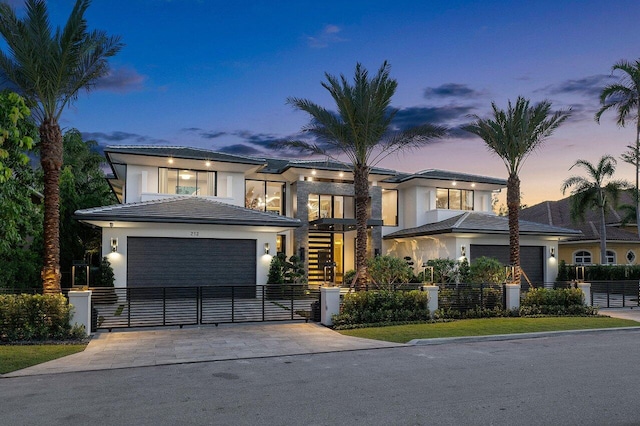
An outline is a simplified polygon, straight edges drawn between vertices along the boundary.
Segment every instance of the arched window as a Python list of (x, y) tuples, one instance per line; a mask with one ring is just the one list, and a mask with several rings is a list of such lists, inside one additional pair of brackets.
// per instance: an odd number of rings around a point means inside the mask
[(606, 256), (607, 264), (612, 265), (613, 265), (617, 264), (616, 257), (616, 252), (611, 250), (607, 250), (606, 252)]
[(591, 252), (582, 250), (584, 251), (578, 251), (574, 253), (574, 264), (579, 265), (587, 265), (592, 263), (592, 257)]

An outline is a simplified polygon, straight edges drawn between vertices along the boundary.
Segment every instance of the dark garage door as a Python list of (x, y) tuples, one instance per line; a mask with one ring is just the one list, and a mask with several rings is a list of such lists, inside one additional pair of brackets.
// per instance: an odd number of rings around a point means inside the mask
[(256, 240), (165, 238), (128, 237), (127, 242), (127, 285), (132, 288), (157, 287), (174, 287), (256, 285)]
[[(544, 246), (520, 246), (521, 266), (524, 271), (534, 285), (544, 283), (544, 269), (543, 260)], [(472, 245), (470, 247), (470, 259), (472, 262), (476, 259), (483, 256), (495, 258), (505, 265), (509, 265), (509, 246), (489, 245)]]

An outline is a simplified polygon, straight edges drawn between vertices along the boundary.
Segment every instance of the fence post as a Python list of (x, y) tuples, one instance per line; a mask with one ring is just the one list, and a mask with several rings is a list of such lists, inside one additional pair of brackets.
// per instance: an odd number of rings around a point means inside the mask
[(91, 290), (81, 291), (75, 291), (72, 290), (68, 292), (69, 304), (74, 307), (73, 317), (70, 320), (70, 325), (83, 325), (85, 328), (85, 333), (89, 336), (91, 329), (91, 298), (92, 292)]
[(321, 287), (320, 289), (321, 299), (320, 303), (321, 315), (321, 324), (328, 326), (333, 325), (332, 319), (332, 315), (338, 314), (340, 306), (340, 287)]
[(426, 291), (428, 294), (428, 306), (429, 312), (431, 317), (433, 317), (434, 313), (438, 308), (438, 296), (439, 286), (433, 285), (425, 285), (421, 287), (421, 291)]
[(583, 293), (585, 302), (584, 302), (586, 306), (592, 306), (591, 299), (591, 292), (590, 287), (591, 289), (591, 284), (589, 283), (578, 283), (577, 286)]
[(505, 291), (506, 309), (509, 310), (518, 309), (520, 306), (520, 284), (505, 284)]

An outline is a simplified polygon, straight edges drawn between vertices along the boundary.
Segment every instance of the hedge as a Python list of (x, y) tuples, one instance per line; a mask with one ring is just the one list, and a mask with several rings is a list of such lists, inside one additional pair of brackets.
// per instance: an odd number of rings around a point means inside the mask
[(414, 321), (425, 321), (430, 319), (430, 314), (428, 308), (428, 293), (416, 290), (408, 291), (399, 291), (382, 290), (378, 291), (361, 291), (345, 294), (340, 313), (333, 317), (333, 322), (336, 327), (358, 324), (369, 324)]

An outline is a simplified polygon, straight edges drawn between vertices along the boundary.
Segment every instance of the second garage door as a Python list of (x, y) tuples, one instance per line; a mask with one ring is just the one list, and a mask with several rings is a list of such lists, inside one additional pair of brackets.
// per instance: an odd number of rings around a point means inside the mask
[[(521, 267), (534, 285), (544, 283), (544, 269), (543, 260), (544, 246), (520, 246)], [(470, 259), (472, 262), (476, 259), (483, 256), (495, 258), (505, 265), (509, 265), (509, 246), (491, 245), (472, 245), (470, 247)]]
[(256, 285), (256, 240), (162, 238), (140, 237), (127, 237), (127, 286), (132, 288), (159, 287), (224, 286), (249, 285)]

